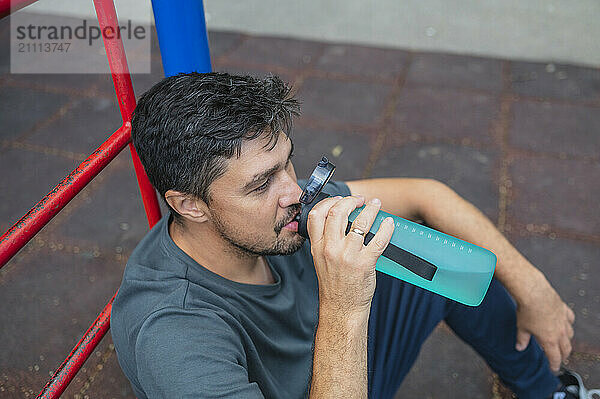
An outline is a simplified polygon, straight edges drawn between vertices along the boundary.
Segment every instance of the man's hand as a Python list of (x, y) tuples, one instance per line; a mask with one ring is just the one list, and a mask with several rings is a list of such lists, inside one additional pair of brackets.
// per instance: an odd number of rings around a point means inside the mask
[[(375, 267), (377, 260), (389, 243), (394, 229), (393, 221), (382, 222), (377, 232), (368, 245), (364, 246), (364, 235), (351, 231), (345, 235), (349, 214), (364, 203), (363, 197), (337, 197), (321, 200), (308, 214), (307, 225), (319, 288), (319, 317), (315, 340), (312, 378), (309, 398), (314, 399), (329, 398), (366, 399), (368, 392), (368, 380), (367, 375), (368, 363), (367, 350), (368, 322), (370, 307), (376, 284), (376, 276)], [(368, 203), (353, 222), (351, 226), (364, 232), (369, 231), (380, 208), (380, 200)]]
[(531, 335), (533, 334), (546, 353), (551, 368), (555, 371), (559, 370), (561, 362), (567, 359), (571, 351), (571, 340), (574, 334), (573, 326), (575, 316), (573, 312), (561, 299), (553, 288), (541, 274), (526, 298), (517, 305), (517, 338), (516, 349), (522, 351), (528, 346)]
[[(311, 242), (311, 249), (319, 284), (319, 297), (320, 307), (327, 307), (344, 312), (368, 312), (375, 288), (376, 277), (375, 266), (377, 260), (390, 242), (394, 227), (393, 222), (382, 222), (376, 234), (368, 245), (363, 244), (364, 236), (351, 231), (345, 235), (349, 214), (364, 203), (364, 197), (349, 196), (344, 198), (328, 198), (318, 203), (308, 214), (307, 227)], [(367, 204), (353, 222), (352, 226), (365, 232), (369, 232), (382, 203), (378, 200)]]

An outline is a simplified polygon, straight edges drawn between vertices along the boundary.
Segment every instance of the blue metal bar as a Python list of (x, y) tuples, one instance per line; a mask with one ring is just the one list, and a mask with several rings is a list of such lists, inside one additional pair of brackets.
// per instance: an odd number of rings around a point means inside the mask
[(152, 0), (152, 4), (165, 76), (172, 76), (182, 72), (208, 72), (212, 71), (205, 18), (202, 0)]

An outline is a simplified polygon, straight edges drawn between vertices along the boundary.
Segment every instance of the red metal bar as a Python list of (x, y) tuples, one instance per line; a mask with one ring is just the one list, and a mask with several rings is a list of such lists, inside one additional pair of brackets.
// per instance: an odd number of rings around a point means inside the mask
[[(160, 219), (160, 210), (155, 190), (150, 183), (133, 146), (130, 142), (131, 138), (131, 115), (135, 107), (135, 98), (122, 41), (118, 35), (103, 35), (107, 56), (124, 125), (118, 130), (97, 150), (93, 153), (33, 208), (0, 238), (0, 268), (5, 264), (54, 216), (94, 177), (129, 143), (134, 166), (150, 227), (154, 226)], [(108, 330), (113, 298), (113, 297), (50, 380), (38, 397), (57, 398), (63, 392)], [(99, 23), (102, 30), (119, 27), (113, 0), (94, 0)], [(0, 0), (0, 11), (10, 15), (11, 0)], [(13, 0), (13, 11), (16, 3), (20, 9), (36, 0)]]
[(100, 314), (71, 352), (67, 358), (54, 373), (46, 385), (37, 397), (46, 399), (53, 398), (59, 398), (70, 382), (105, 335), (109, 328), (109, 319), (115, 294), (104, 308)]
[[(106, 52), (123, 121), (130, 121), (132, 113), (135, 107), (135, 97), (129, 72), (126, 56), (121, 38), (117, 35), (111, 35), (107, 34), (103, 36)], [(130, 148), (134, 166), (143, 202), (147, 216), (150, 228), (151, 228), (160, 220), (161, 214), (155, 190), (149, 181), (137, 154), (132, 144), (130, 144)], [(114, 5), (113, 0), (94, 0), (94, 4), (102, 33), (107, 29), (114, 29), (119, 26)]]
[[(116, 293), (111, 300), (72, 351), (63, 364), (56, 372), (38, 397), (49, 398), (58, 398), (68, 385), (100, 341), (109, 328), (111, 307)], [(121, 39), (116, 35), (103, 35), (105, 47), (119, 105), (123, 121), (130, 127), (131, 115), (135, 107), (135, 98), (127, 64), (126, 57)], [(129, 143), (133, 162), (150, 228), (157, 223), (161, 216), (156, 193), (149, 181), (133, 145)], [(96, 10), (101, 30), (111, 27), (118, 27), (118, 22), (113, 0), (93, 0)], [(106, 36), (114, 36), (112, 39)]]
[[(111, 138), (58, 185), (0, 238), (0, 268), (4, 265), (54, 216), (96, 175), (120, 152), (122, 146), (115, 153), (110, 146)], [(112, 74), (122, 116), (124, 121), (130, 121), (131, 115), (135, 106), (135, 99), (122, 43), (118, 35), (103, 35), (108, 58)], [(150, 228), (160, 219), (160, 210), (154, 189), (150, 183), (132, 144), (130, 144), (133, 162)], [(100, 25), (103, 27), (118, 26), (113, 0), (95, 0)], [(111, 159), (95, 156), (101, 149), (112, 153)], [(130, 124), (126, 137), (126, 143), (130, 141)], [(107, 162), (96, 162), (101, 159)], [(106, 36), (114, 36), (108, 40)], [(123, 133), (120, 128), (117, 132)]]
[(0, 19), (5, 17), (18, 10), (39, 0), (0, 0)]
[(121, 38), (114, 33), (114, 29), (119, 26), (114, 5), (113, 0), (94, 0), (94, 4), (96, 11), (101, 31), (106, 31), (108, 34), (102, 35), (117, 97), (123, 121), (130, 120), (133, 111), (135, 107), (135, 98), (129, 72), (126, 56)]
[(127, 122), (113, 134), (95, 151), (87, 158), (72, 172), (66, 177), (3, 235), (0, 239), (0, 267), (4, 266), (7, 262), (73, 198), (113, 159), (117, 156), (130, 140), (131, 136), (131, 122)]
[(150, 228), (152, 228), (161, 218), (161, 213), (155, 189), (154, 188), (149, 181), (144, 169), (132, 143), (130, 143), (129, 146), (131, 153), (134, 167), (142, 199)]

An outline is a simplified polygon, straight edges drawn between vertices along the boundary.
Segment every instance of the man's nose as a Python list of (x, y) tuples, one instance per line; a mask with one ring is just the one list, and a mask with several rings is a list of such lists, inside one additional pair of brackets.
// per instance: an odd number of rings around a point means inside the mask
[(302, 188), (298, 185), (296, 180), (291, 176), (286, 174), (285, 190), (282, 194), (279, 199), (279, 207), (286, 208), (292, 205), (299, 203), (299, 199), (302, 193)]

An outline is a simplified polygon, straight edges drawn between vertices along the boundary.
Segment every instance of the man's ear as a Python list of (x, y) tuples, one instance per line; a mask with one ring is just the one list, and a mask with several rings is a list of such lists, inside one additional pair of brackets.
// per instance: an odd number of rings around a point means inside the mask
[(168, 190), (165, 194), (165, 198), (168, 204), (178, 213), (184, 218), (193, 222), (199, 223), (207, 221), (209, 218), (209, 212), (208, 207), (205, 202), (188, 194), (186, 194), (173, 190)]

